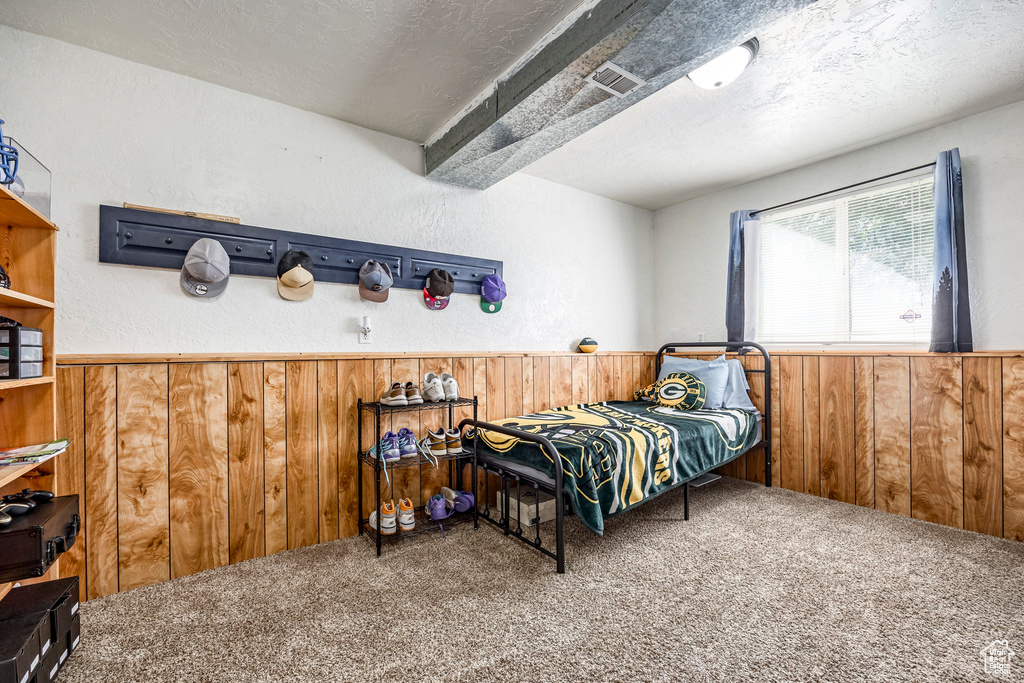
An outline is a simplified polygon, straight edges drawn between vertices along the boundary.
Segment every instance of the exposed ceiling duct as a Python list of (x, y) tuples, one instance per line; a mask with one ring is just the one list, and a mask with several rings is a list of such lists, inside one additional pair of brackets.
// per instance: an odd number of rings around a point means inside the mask
[(760, 30), (816, 0), (592, 0), (555, 29), (534, 50), (463, 113), (425, 144), (425, 170), (428, 178), (483, 190), (639, 101), (754, 36)]

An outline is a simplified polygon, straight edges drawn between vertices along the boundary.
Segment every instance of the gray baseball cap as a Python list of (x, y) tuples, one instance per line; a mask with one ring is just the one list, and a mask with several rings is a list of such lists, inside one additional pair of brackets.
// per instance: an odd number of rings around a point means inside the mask
[(387, 301), (389, 294), (389, 289), (394, 282), (391, 270), (388, 264), (373, 260), (368, 260), (361, 267), (359, 273), (359, 291), (361, 298), (378, 303)]
[(181, 287), (187, 293), (194, 296), (206, 298), (216, 297), (226, 289), (230, 271), (230, 258), (217, 239), (203, 238), (195, 242), (186, 255), (180, 278)]

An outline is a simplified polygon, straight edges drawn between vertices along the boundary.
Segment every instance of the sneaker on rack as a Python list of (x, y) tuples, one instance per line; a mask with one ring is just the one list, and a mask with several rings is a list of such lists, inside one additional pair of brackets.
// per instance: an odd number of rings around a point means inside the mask
[(461, 491), (456, 491), (448, 487), (442, 487), (440, 491), (442, 496), (451, 503), (452, 507), (458, 512), (465, 512), (472, 509), (475, 503), (475, 499), (472, 493)]
[(425, 506), (425, 512), (430, 519), (434, 521), (440, 521), (446, 519), (452, 515), (455, 511), (454, 504), (449, 501), (443, 496), (439, 494), (429, 499)]
[(418, 405), (423, 403), (423, 399), (420, 394), (419, 387), (411, 381), (405, 384), (404, 389), (407, 402), (408, 405)]
[(405, 388), (400, 382), (394, 382), (391, 387), (380, 399), (380, 403), (387, 406), (403, 406), (408, 405)]
[(449, 401), (456, 401), (459, 397), (459, 388), (457, 383), (453, 376), (449, 373), (442, 373), (440, 380), (442, 384), (444, 395), (444, 400)]
[(371, 448), (368, 452), (369, 457), (376, 458), (381, 454), (385, 463), (392, 462), (401, 458), (401, 449), (399, 437), (392, 432), (388, 431), (382, 438), (377, 447)]
[(440, 426), (436, 432), (429, 430), (426, 439), (426, 444), (431, 456), (436, 458), (446, 456), (448, 452), (447, 447), (447, 440), (444, 428)]
[(445, 430), (446, 450), (448, 455), (461, 455), (464, 451), (462, 446), (461, 433), (458, 429)]
[(440, 402), (446, 400), (445, 392), (443, 386), (442, 380), (434, 372), (430, 372), (425, 375), (423, 385), (423, 393), (427, 401), (434, 402)]
[(400, 456), (403, 459), (410, 459), (418, 457), (417, 441), (414, 433), (408, 428), (402, 427), (397, 436), (399, 442)]
[[(394, 535), (397, 531), (397, 527), (395, 506), (392, 499), (382, 505), (379, 511), (372, 512), (368, 520), (368, 525), (373, 529), (379, 531), (381, 535)], [(381, 522), (378, 528), (378, 518)]]
[(404, 498), (399, 500), (398, 513), (398, 523), (401, 530), (406, 531), (412, 531), (415, 527), (415, 511), (410, 498)]

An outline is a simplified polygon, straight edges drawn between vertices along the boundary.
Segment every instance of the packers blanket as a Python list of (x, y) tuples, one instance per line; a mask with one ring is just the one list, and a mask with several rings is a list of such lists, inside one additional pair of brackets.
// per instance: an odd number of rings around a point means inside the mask
[[(756, 443), (758, 436), (756, 413), (737, 410), (706, 410), (683, 411), (646, 402), (607, 402), (562, 407), (494, 422), (500, 425), (547, 437), (558, 451), (564, 472), (564, 489), (577, 516), (595, 533), (603, 534), (603, 517), (614, 516), (723, 464), (740, 455)], [(478, 453), (524, 464), (554, 478), (554, 466), (550, 456), (538, 444), (481, 429), (478, 439)]]

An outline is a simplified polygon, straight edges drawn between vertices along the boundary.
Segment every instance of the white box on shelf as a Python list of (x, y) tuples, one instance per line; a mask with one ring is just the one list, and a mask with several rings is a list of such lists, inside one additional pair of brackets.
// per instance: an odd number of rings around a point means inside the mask
[[(539, 513), (541, 523), (554, 520), (556, 516), (556, 505), (555, 498), (544, 491), (540, 491), (539, 507), (536, 492), (533, 487), (524, 485), (521, 489), (518, 499), (515, 485), (510, 487), (510, 519), (519, 521), (522, 526), (532, 526)], [(503, 496), (500, 491), (497, 495), (496, 506), (500, 514), (504, 514), (503, 505)]]

